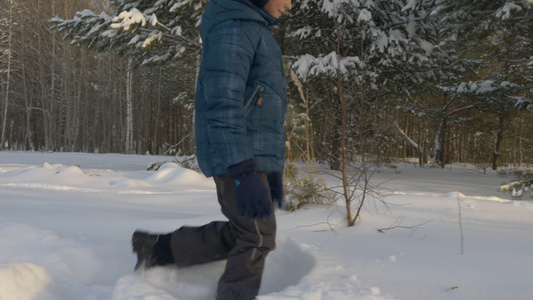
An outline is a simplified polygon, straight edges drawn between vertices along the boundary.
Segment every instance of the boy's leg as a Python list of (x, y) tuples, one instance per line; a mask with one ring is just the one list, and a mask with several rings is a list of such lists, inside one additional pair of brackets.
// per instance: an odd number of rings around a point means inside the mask
[[(224, 215), (228, 218), (229, 222), (214, 222), (198, 227), (182, 227), (173, 233), (171, 239), (171, 248), (174, 262), (181, 267), (210, 262), (223, 259), (227, 259), (226, 269), (219, 282), (217, 292), (217, 300), (229, 300), (254, 299), (258, 292), (260, 286), (266, 255), (275, 248), (276, 221), (274, 216), (253, 222), (248, 217), (242, 218), (238, 216), (235, 200), (235, 189), (233, 179), (226, 175), (221, 175), (214, 178), (216, 184), (218, 200)], [(266, 173), (259, 173), (260, 177), (268, 189), (268, 184)]]
[[(175, 264), (179, 267), (184, 267), (226, 259), (229, 253), (235, 246), (237, 235), (228, 221), (215, 221), (202, 226), (184, 226), (178, 229), (172, 234), (170, 246), (172, 254)], [(214, 180), (216, 185), (218, 200), (224, 213), (223, 197), (224, 193), (222, 184), (215, 176)]]
[[(224, 214), (229, 220), (229, 225), (236, 236), (236, 241), (234, 246), (228, 254), (226, 268), (218, 283), (217, 296), (217, 300), (236, 300), (253, 299), (257, 296), (260, 286), (266, 255), (275, 248), (276, 221), (274, 216), (256, 221), (252, 221), (247, 217), (242, 218), (238, 216), (235, 200), (235, 188), (233, 179), (225, 175), (215, 177), (215, 181), (221, 188), (219, 200)], [(268, 183), (266, 173), (258, 173), (268, 190)]]
[(235, 239), (233, 232), (229, 228), (228, 222), (222, 221), (215, 221), (205, 225), (197, 227), (183, 226), (172, 233), (171, 238), (170, 247), (174, 263), (179, 267), (186, 267), (226, 259), (230, 250), (234, 247)]

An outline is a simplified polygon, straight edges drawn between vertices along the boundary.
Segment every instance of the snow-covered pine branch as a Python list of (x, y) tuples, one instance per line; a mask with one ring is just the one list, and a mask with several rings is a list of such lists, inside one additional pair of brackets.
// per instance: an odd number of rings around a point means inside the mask
[[(312, 1), (302, 0), (293, 12), (294, 18), (304, 18), (308, 20), (288, 20), (291, 24), (290, 38), (304, 40), (318, 46), (305, 53), (301, 53), (292, 65), (299, 77), (304, 81), (321, 76), (335, 76), (338, 67), (346, 79), (358, 84), (364, 83), (374, 89), (384, 89), (383, 83), (404, 89), (406, 81), (409, 85), (421, 84), (424, 80), (450, 76), (442, 66), (451, 66), (455, 57), (445, 52), (432, 42), (438, 29), (437, 20), (431, 16), (431, 1), (377, 1), (358, 1), (328, 0)], [(334, 40), (340, 41), (340, 52), (333, 51)], [(334, 30), (334, 24), (338, 24), (338, 30)]]
[(528, 110), (533, 112), (533, 99), (529, 99), (524, 97), (512, 97), (516, 102), (515, 107), (519, 109), (520, 110)]
[(148, 3), (129, 0), (113, 1), (118, 10), (111, 16), (103, 12), (98, 14), (87, 9), (76, 13), (72, 20), (64, 20), (58, 17), (54, 17), (48, 20), (58, 32), (64, 32), (64, 39), (70, 39), (73, 44), (99, 51), (114, 49), (120, 54), (124, 54), (134, 58), (137, 64), (150, 64), (179, 59), (188, 48), (195, 52), (201, 48), (196, 28), (199, 24), (202, 9), (207, 0), (163, 0)]

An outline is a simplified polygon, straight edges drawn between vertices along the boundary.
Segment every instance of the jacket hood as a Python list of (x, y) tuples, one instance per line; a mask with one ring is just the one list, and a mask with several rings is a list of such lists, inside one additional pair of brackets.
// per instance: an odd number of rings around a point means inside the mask
[(200, 33), (202, 37), (206, 35), (215, 26), (223, 22), (231, 20), (240, 20), (253, 21), (266, 24), (264, 26), (270, 26), (278, 24), (279, 20), (269, 15), (261, 9), (248, 0), (210, 0), (204, 12), (200, 29)]

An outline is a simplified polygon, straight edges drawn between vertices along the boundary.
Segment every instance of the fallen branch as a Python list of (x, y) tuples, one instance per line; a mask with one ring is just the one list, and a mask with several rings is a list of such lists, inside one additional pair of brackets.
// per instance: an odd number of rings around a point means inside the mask
[[(432, 221), (433, 220), (428, 220), (428, 221), (415, 225), (411, 226), (407, 226), (395, 225), (387, 228), (383, 228), (377, 230), (379, 231), (377, 232), (384, 233), (389, 230), (396, 229), (408, 229), (412, 231), (413, 232), (420, 228), (422, 226)], [(394, 223), (392, 224), (401, 224), (403, 217), (401, 218)]]

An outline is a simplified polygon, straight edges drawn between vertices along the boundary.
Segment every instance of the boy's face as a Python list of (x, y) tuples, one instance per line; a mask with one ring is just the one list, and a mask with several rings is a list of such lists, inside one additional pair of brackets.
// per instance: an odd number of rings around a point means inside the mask
[(292, 7), (292, 0), (269, 0), (262, 9), (270, 15), (278, 19), (279, 19), (286, 10), (290, 10)]

